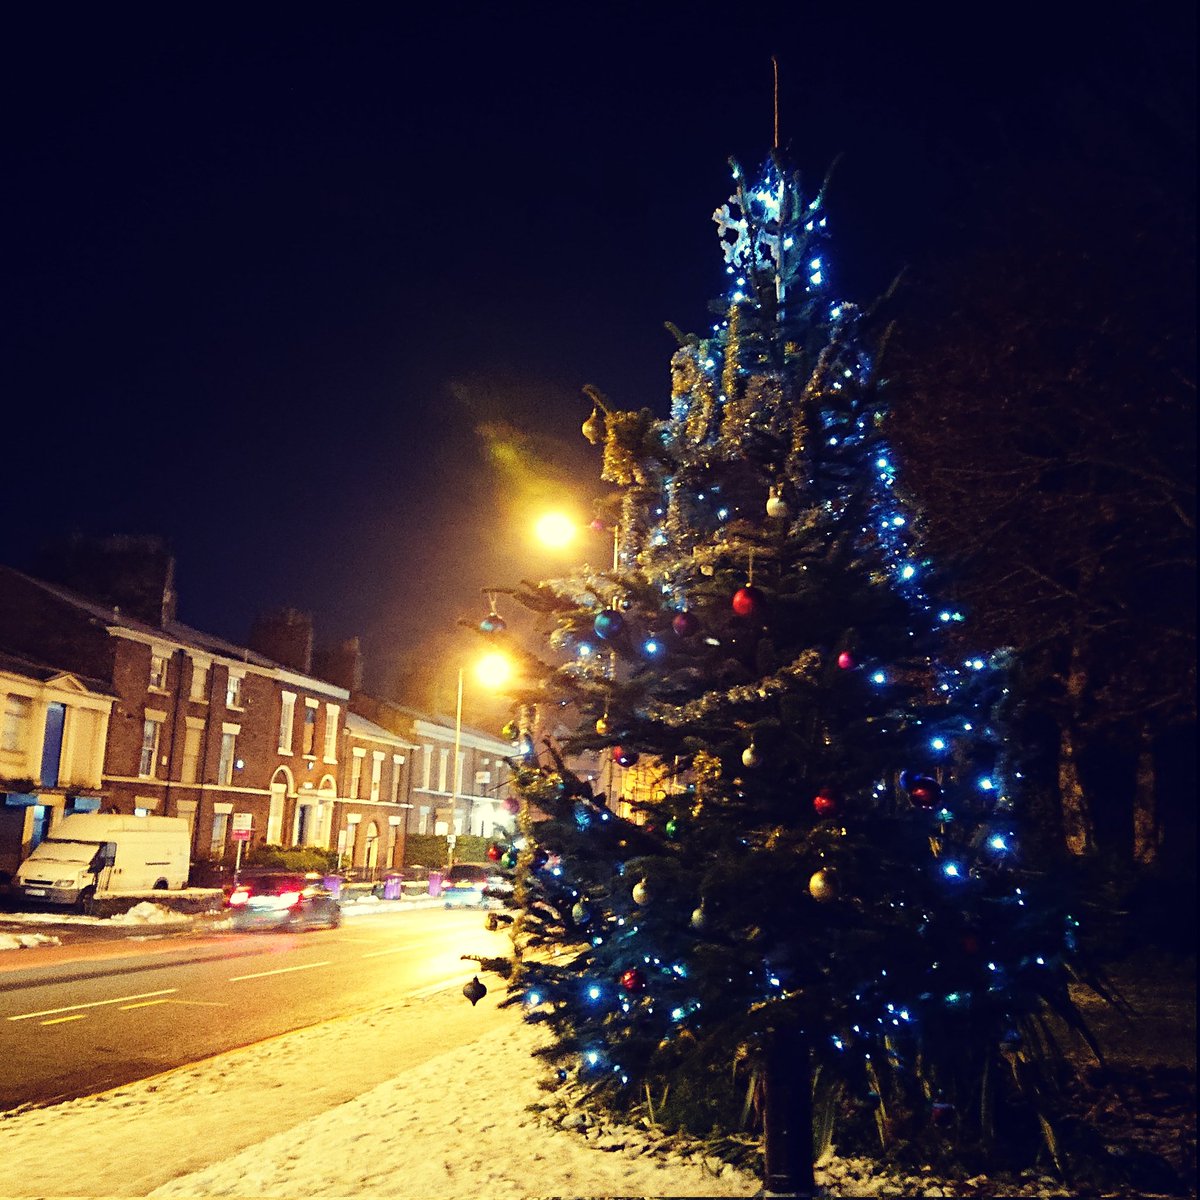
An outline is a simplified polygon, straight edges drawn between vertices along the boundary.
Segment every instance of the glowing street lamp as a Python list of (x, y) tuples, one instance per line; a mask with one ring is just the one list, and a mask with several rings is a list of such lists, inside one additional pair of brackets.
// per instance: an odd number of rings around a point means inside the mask
[(540, 542), (547, 547), (554, 550), (563, 549), (573, 541), (577, 532), (577, 524), (570, 516), (561, 512), (548, 512), (539, 517), (534, 526), (534, 534)]

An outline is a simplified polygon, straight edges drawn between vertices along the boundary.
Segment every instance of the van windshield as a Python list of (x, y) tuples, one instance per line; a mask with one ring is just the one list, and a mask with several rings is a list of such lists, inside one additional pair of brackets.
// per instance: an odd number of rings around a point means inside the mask
[(47, 838), (36, 847), (30, 856), (36, 859), (89, 865), (102, 843), (50, 838)]

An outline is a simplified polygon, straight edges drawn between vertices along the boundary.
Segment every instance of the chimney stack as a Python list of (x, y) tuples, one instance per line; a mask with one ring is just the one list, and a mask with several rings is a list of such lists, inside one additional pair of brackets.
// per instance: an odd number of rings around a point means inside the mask
[(313, 640), (313, 620), (311, 615), (292, 608), (284, 608), (258, 616), (252, 624), (249, 642), (250, 648), (279, 664), (306, 674), (312, 672)]

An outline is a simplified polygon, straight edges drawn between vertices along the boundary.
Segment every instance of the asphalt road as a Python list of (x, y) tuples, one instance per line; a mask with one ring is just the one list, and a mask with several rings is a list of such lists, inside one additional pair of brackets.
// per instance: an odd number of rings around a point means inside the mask
[[(211, 933), (83, 942), (9, 952), (0, 957), (0, 1111), (87, 1095), (318, 1022), (461, 986), (477, 969), (462, 954), (504, 955), (510, 945), (504, 932), (488, 933), (479, 911), (430, 909), (351, 916), (339, 929), (302, 932)], [(415, 1015), (412, 1039), (440, 1042), (438, 1031), (423, 1029)]]

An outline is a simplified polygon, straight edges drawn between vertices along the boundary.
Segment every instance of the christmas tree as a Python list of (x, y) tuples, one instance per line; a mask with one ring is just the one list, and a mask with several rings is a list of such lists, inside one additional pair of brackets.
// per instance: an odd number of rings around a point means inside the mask
[[(753, 183), (734, 165), (735, 194), (715, 214), (730, 284), (706, 336), (676, 336), (670, 416), (616, 410), (599, 392), (583, 433), (602, 446), (606, 526), (614, 535), (613, 565), (518, 589), (542, 622), (548, 643), (529, 668), (538, 679), (513, 728), (515, 785), (522, 802), (510, 999), (554, 1033), (545, 1057), (601, 1103), (701, 1134), (766, 1128), (768, 1188), (804, 1180), (808, 1122), (817, 1148), (865, 1129), (886, 1149), (948, 1144), (1058, 1152), (1054, 1131), (1055, 1029), (1087, 1034), (1067, 994), (1074, 920), (1041, 899), (1022, 861), (1018, 829), (1022, 777), (1004, 733), (1009, 695), (1003, 654), (963, 655), (961, 613), (934, 601), (938, 586), (889, 452), (879, 315), (834, 298), (826, 254), (825, 187), (811, 195), (776, 155)], [(633, 770), (651, 785), (621, 799), (621, 781)]]

